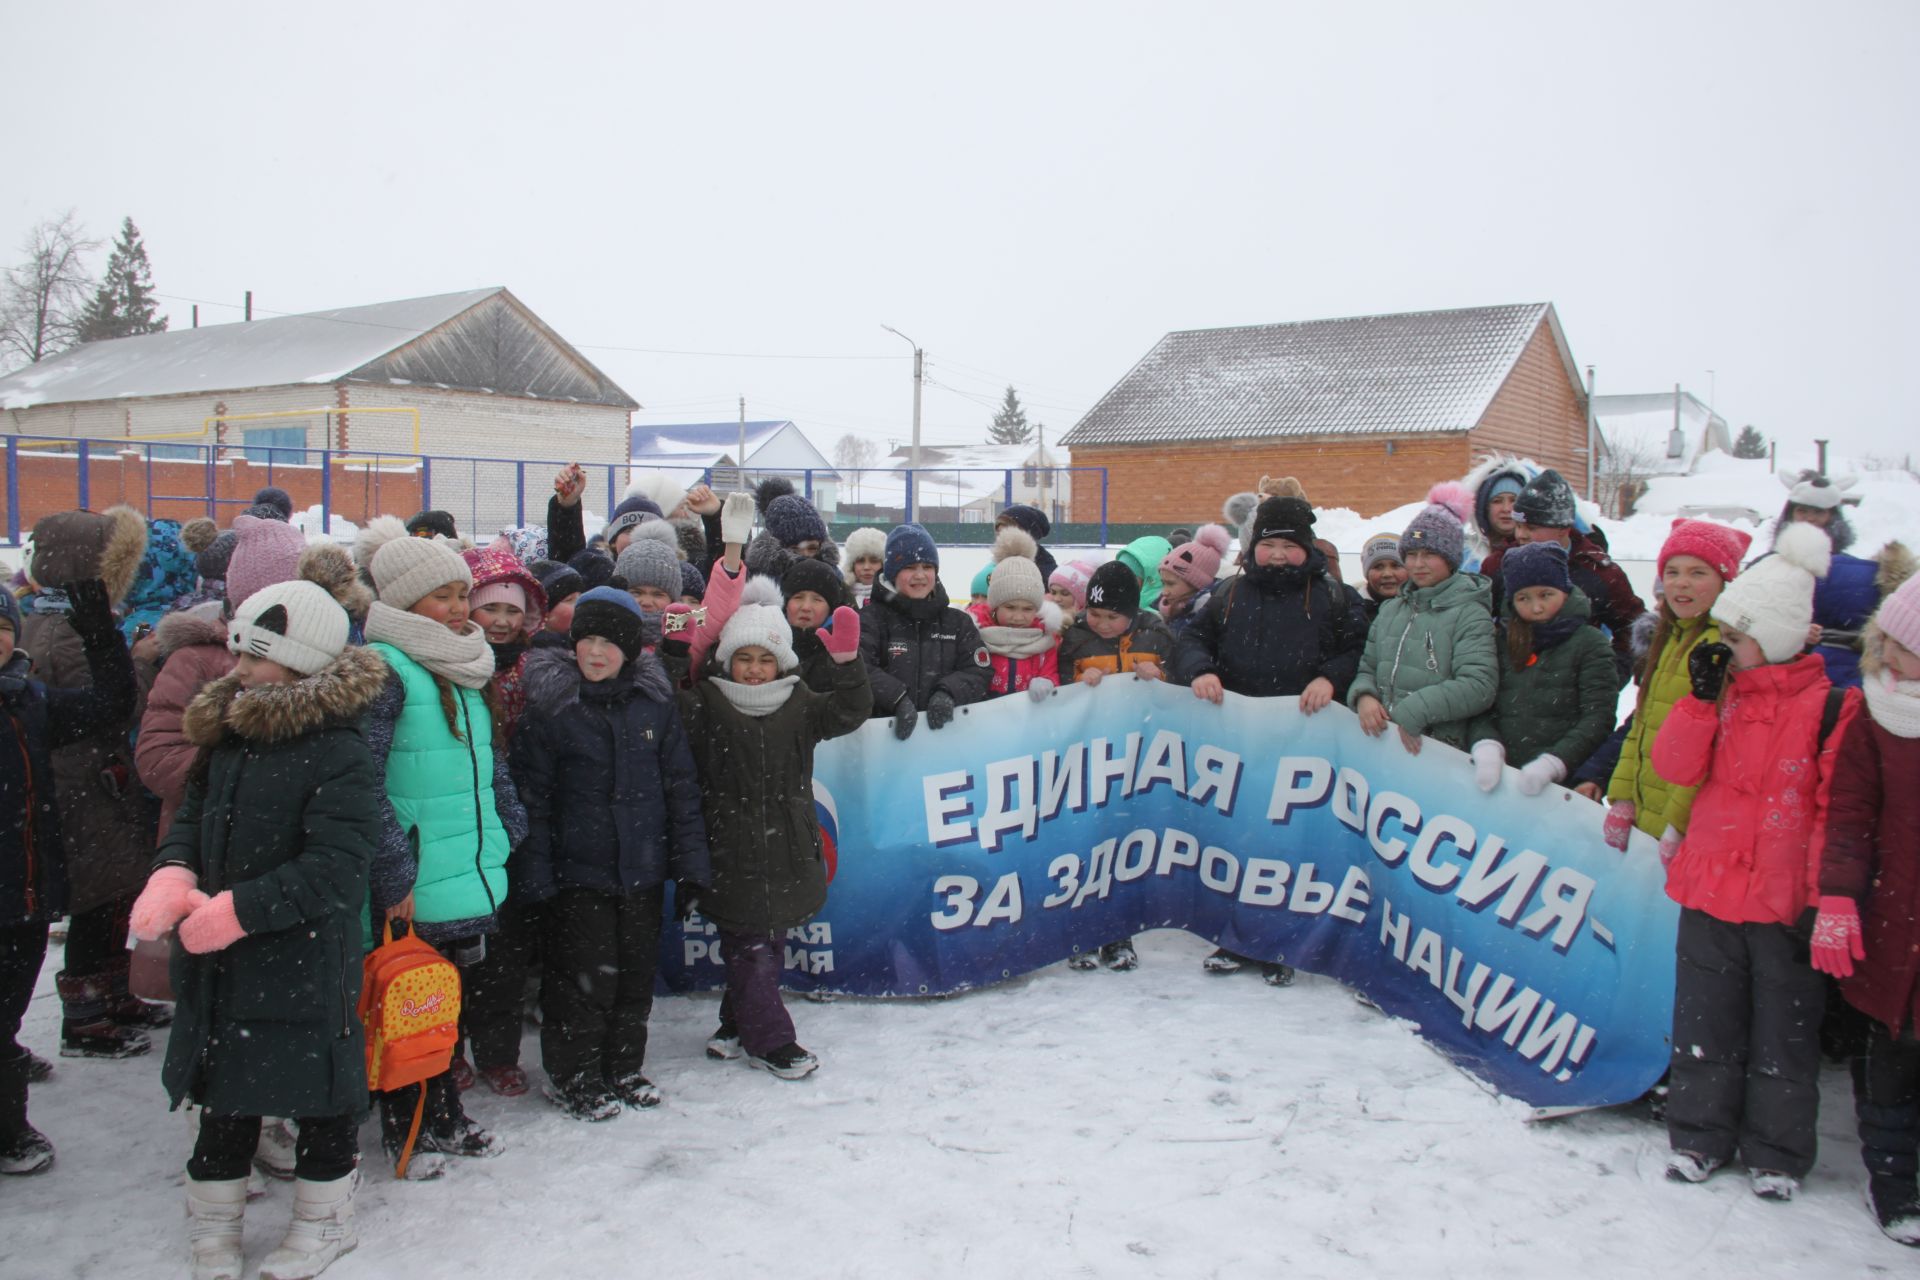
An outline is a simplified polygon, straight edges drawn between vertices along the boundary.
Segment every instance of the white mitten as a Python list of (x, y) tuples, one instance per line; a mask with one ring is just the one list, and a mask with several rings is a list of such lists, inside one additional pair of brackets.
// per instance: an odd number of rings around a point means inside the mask
[(1031, 699), (1037, 702), (1045, 700), (1056, 687), (1054, 681), (1044, 677), (1036, 677), (1029, 682), (1026, 692)]
[(1490, 792), (1496, 788), (1499, 782), (1505, 762), (1505, 747), (1495, 739), (1484, 739), (1472, 745), (1470, 756), (1473, 762), (1476, 783), (1483, 792)]
[(1542, 754), (1521, 768), (1518, 786), (1523, 793), (1530, 796), (1540, 794), (1548, 785), (1561, 782), (1566, 777), (1566, 767), (1561, 760), (1551, 754)]
[(755, 510), (755, 503), (752, 493), (737, 492), (728, 495), (723, 504), (720, 516), (722, 543), (744, 545), (751, 540)]

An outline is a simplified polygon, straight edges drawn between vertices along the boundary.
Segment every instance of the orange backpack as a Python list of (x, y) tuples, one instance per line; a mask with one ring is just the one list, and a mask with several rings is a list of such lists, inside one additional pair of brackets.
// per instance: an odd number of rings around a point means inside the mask
[[(385, 1093), (423, 1082), (448, 1070), (459, 1036), (461, 989), (459, 970), (430, 945), (409, 932), (396, 940), (391, 918), (384, 927), (384, 943), (365, 956), (359, 1014), (365, 1027), (368, 1087)], [(420, 1088), (413, 1121), (397, 1167), (403, 1178), (423, 1118), (426, 1089)]]

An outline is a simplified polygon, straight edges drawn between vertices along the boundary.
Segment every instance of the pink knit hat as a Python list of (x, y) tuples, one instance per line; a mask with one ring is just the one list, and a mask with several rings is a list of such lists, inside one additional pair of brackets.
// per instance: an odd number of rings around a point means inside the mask
[(1656, 574), (1663, 577), (1667, 562), (1676, 555), (1690, 555), (1704, 561), (1727, 583), (1738, 577), (1741, 561), (1751, 542), (1751, 535), (1711, 521), (1677, 518), (1672, 523), (1670, 534), (1658, 553)]
[(473, 574), (473, 589), (469, 599), (470, 607), (476, 610), (486, 604), (503, 602), (517, 605), (525, 611), (524, 629), (530, 632), (537, 630), (546, 611), (545, 594), (539, 583), (511, 551), (491, 545), (486, 548), (470, 548), (460, 554)]
[(1920, 574), (1909, 578), (1882, 603), (1874, 619), (1882, 632), (1913, 652), (1920, 653)]
[(1068, 564), (1057, 566), (1047, 582), (1049, 587), (1061, 587), (1069, 592), (1073, 599), (1076, 610), (1085, 609), (1087, 588), (1093, 568), (1082, 561), (1075, 561)]
[(282, 521), (241, 514), (234, 519), (232, 527), (236, 540), (225, 578), (225, 593), (230, 607), (236, 611), (254, 592), (271, 585), (296, 578), (300, 558), (307, 545), (305, 535), (301, 531)]
[(1195, 534), (1193, 540), (1173, 549), (1159, 563), (1159, 571), (1170, 572), (1197, 592), (1209, 589), (1217, 577), (1222, 559), (1231, 546), (1232, 534), (1220, 525), (1210, 524), (1201, 527)]

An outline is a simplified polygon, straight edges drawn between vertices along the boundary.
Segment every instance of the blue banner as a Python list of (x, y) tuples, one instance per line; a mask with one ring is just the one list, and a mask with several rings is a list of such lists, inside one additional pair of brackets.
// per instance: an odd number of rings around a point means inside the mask
[[(1040, 704), (1018, 696), (964, 709), (946, 729), (896, 741), (886, 720), (822, 747), (816, 759), (816, 796), (834, 873), (825, 910), (787, 938), (788, 987), (866, 996), (947, 994), (999, 982), (1144, 929), (1183, 928), (1250, 958), (1285, 962), (1354, 986), (1498, 1090), (1542, 1108), (1600, 1106), (1636, 1099), (1666, 1068), (1678, 909), (1665, 895), (1655, 844), (1640, 834), (1624, 856), (1601, 843), (1599, 807), (1560, 788), (1524, 797), (1511, 770), (1491, 795), (1476, 789), (1467, 757), (1429, 739), (1415, 756), (1392, 733), (1369, 739), (1344, 707), (1304, 717), (1292, 699), (1199, 701), (1187, 689), (1126, 677), (1062, 689)], [(717, 935), (698, 918), (663, 940), (663, 980), (677, 990), (721, 985)]]

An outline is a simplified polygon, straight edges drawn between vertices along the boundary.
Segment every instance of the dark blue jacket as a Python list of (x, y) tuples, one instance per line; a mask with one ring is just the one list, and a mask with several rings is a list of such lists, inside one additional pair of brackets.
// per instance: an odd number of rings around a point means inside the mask
[(535, 648), (524, 662), (526, 709), (512, 748), (513, 772), (529, 817), (529, 834), (509, 863), (514, 895), (538, 902), (567, 887), (624, 894), (674, 880), (710, 886), (709, 851), (698, 776), (668, 675), (656, 657), (644, 653), (610, 681), (584, 682), (570, 652)]
[[(1816, 582), (1814, 597), (1814, 621), (1826, 630), (1859, 633), (1879, 606), (1881, 599), (1877, 578), (1880, 568), (1878, 562), (1840, 552), (1833, 554), (1827, 578)], [(1859, 650), (1851, 645), (1821, 644), (1816, 650), (1824, 660), (1829, 680), (1838, 687), (1859, 687)]]
[(0, 832), (0, 926), (57, 918), (66, 912), (68, 888), (64, 851), (50, 753), (124, 721), (133, 711), (137, 691), (131, 659), (117, 632), (107, 633), (102, 643), (84, 645), (92, 687), (55, 690), (26, 675), (31, 659), (18, 648), (0, 673)]
[(1226, 690), (1253, 697), (1294, 696), (1321, 675), (1333, 683), (1335, 699), (1343, 701), (1359, 667), (1369, 625), (1359, 599), (1327, 574), (1325, 556), (1316, 547), (1300, 567), (1253, 567), (1215, 587), (1207, 604), (1178, 639), (1169, 672), (1173, 681), (1187, 686), (1206, 673), (1218, 676)]

